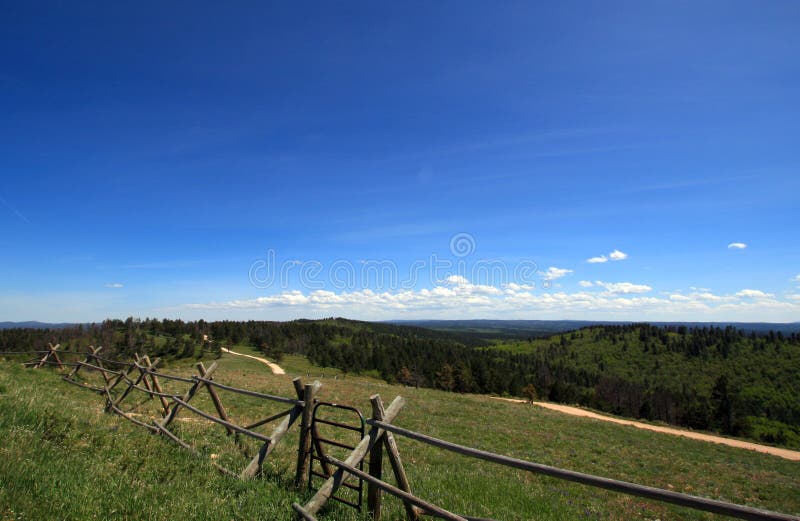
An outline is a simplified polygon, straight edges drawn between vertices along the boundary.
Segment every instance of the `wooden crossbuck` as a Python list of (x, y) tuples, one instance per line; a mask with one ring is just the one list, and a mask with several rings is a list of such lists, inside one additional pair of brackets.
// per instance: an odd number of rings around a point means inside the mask
[(60, 347), (60, 343), (54, 346), (49, 342), (47, 349), (43, 351), (44, 355), (40, 359), (32, 361), (25, 362), (25, 365), (34, 367), (35, 368), (40, 368), (46, 365), (56, 363), (60, 369), (64, 369), (64, 365), (58, 355), (58, 350)]
[[(97, 391), (105, 397), (105, 410), (116, 414), (155, 433), (162, 435), (197, 454), (196, 449), (176, 435), (169, 427), (183, 410), (220, 425), (241, 449), (246, 449), (241, 443), (240, 435), (258, 440), (261, 444), (258, 451), (241, 472), (234, 472), (212, 462), (215, 467), (223, 473), (245, 479), (257, 477), (262, 473), (264, 462), (295, 423), (300, 420), (300, 447), (298, 459), (298, 467), (305, 470), (308, 466), (307, 445), (310, 441), (310, 412), (321, 385), (318, 381), (304, 385), (299, 377), (292, 381), (295, 397), (289, 398), (233, 387), (216, 382), (214, 377), (219, 365), (214, 361), (208, 368), (201, 362), (194, 364), (198, 374), (191, 377), (172, 375), (156, 371), (161, 361), (157, 358), (152, 360), (147, 356), (134, 355), (134, 361), (124, 363), (106, 360), (98, 355), (102, 348), (90, 346), (84, 359), (73, 364), (72, 370), (62, 378), (70, 383)], [(220, 392), (230, 392), (290, 405), (289, 409), (281, 411), (247, 425), (239, 425), (235, 423), (220, 396)], [(138, 414), (123, 410), (124, 403), (135, 391), (144, 394), (150, 399), (158, 399), (164, 416), (147, 421), (137, 418)], [(191, 403), (202, 389), (206, 390), (215, 411), (214, 415), (202, 410)], [(104, 384), (101, 388), (78, 380), (81, 370), (101, 373)], [(184, 392), (177, 394), (164, 391), (160, 378), (190, 385)], [(40, 367), (56, 359), (58, 346), (50, 346), (41, 359), (37, 359), (35, 367)], [(279, 422), (268, 435), (255, 431), (275, 421)], [(120, 367), (116, 370), (107, 368), (107, 362), (113, 362)], [(298, 479), (305, 475), (299, 471)]]
[(101, 391), (101, 388), (86, 383), (82, 384), (76, 380), (80, 369), (88, 366), (91, 367), (93, 366), (102, 369), (99, 371), (107, 387), (110, 379), (105, 370), (104, 363), (99, 357), (98, 353), (104, 348), (101, 346), (96, 347), (92, 346), (88, 346), (88, 353), (84, 360), (75, 364), (71, 372), (63, 377), (67, 381), (78, 384), (97, 391)]

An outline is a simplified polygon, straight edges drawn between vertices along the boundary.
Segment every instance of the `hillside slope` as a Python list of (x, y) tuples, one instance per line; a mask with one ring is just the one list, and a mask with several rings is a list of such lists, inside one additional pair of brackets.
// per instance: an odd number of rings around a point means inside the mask
[[(289, 487), (297, 440), (294, 431), (273, 454), (266, 479), (246, 483), (219, 475), (204, 461), (118, 417), (102, 414), (98, 395), (63, 383), (51, 370), (27, 370), (7, 361), (0, 363), (0, 435), (6, 441), (0, 449), (0, 502), (3, 519), (75, 519), (121, 517), (132, 519), (293, 519), (289, 503), (308, 496)], [(322, 377), (321, 399), (369, 409), (368, 396), (378, 391), (387, 401), (400, 393), (408, 402), (397, 424), (453, 441), (555, 466), (791, 513), (800, 513), (800, 465), (749, 451), (688, 440), (475, 396), (395, 386), (310, 365), (305, 358), (288, 354), (281, 363), (289, 375), (274, 375), (258, 361), (223, 354), (216, 378), (221, 382), (277, 394), (289, 393), (291, 376)], [(415, 493), (450, 510), (503, 520), (644, 519), (715, 519), (708, 515), (469, 460), (403, 439), (399, 444)], [(208, 430), (203, 423), (191, 422), (180, 426), (205, 456), (221, 452), (229, 441), (218, 429)], [(229, 394), (221, 397), (234, 419), (264, 413), (252, 410), (253, 404)], [(320, 519), (357, 519), (351, 508), (334, 504)], [(398, 519), (403, 513), (397, 501), (386, 499), (387, 519)], [(167, 368), (171, 373), (191, 374), (190, 364), (178, 361)], [(198, 395), (198, 406), (211, 407), (204, 395)]]

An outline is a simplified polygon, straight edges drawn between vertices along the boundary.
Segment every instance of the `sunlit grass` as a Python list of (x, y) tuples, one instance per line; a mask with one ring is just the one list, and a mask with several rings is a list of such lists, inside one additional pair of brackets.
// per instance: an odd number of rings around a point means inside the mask
[[(257, 447), (255, 441), (238, 446), (224, 429), (183, 411), (173, 430), (201, 452), (200, 458), (114, 415), (103, 414), (100, 395), (61, 382), (52, 370), (29, 370), (7, 360), (0, 363), (0, 505), (0, 519), (76, 519), (99, 518), (159, 519), (294, 519), (290, 506), (293, 501), (303, 502), (310, 494), (292, 488), (297, 446), (296, 426), (276, 449), (266, 467), (264, 479), (245, 482), (219, 474), (207, 463), (212, 454), (217, 462), (237, 472), (244, 468)], [(274, 376), (265, 365), (242, 357), (223, 355), (214, 379), (226, 384), (293, 397), (292, 377), (300, 376), (306, 383), (318, 378), (323, 384), (319, 399), (356, 405), (368, 416), (370, 394), (379, 393), (387, 404), (398, 394), (408, 401), (397, 420), (398, 425), (456, 442), (559, 467), (791, 513), (800, 513), (800, 464), (768, 455), (569, 416), (531, 406), (502, 402), (486, 397), (403, 387), (313, 366), (302, 356), (285, 356), (281, 363), (288, 375)], [(458, 456), (398, 437), (398, 442), (415, 494), (455, 512), (504, 520), (551, 519), (713, 519), (717, 517), (504, 468)], [(235, 422), (244, 425), (289, 407), (221, 391), (222, 402)], [(137, 392), (124, 402), (126, 410), (136, 404), (141, 419), (159, 416), (159, 403)], [(334, 504), (319, 516), (324, 519), (356, 519), (352, 509)], [(400, 502), (388, 497), (383, 501), (387, 519), (403, 518)], [(161, 370), (172, 374), (194, 374), (192, 363), (183, 360)], [(204, 390), (191, 402), (209, 413), (215, 409)], [(188, 383), (161, 381), (167, 392), (183, 393)], [(85, 380), (97, 383), (99, 376), (86, 373)], [(256, 430), (268, 434), (274, 423)], [(257, 354), (254, 350), (237, 347), (242, 353)]]

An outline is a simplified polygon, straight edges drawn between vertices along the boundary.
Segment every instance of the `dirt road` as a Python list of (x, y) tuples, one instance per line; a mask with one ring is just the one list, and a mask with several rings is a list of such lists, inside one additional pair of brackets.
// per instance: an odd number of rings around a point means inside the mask
[(274, 363), (267, 360), (266, 358), (240, 353), (235, 352), (223, 347), (221, 347), (222, 352), (228, 353), (234, 355), (241, 356), (253, 359), (258, 361), (268, 366), (272, 370), (273, 374), (278, 375), (284, 375), (285, 371), (278, 365)]
[[(545, 402), (532, 402), (537, 406), (567, 414), (595, 419), (618, 424), (631, 426), (642, 429), (674, 435), (714, 443), (766, 453), (790, 460), (800, 461), (800, 452), (796, 451), (769, 446), (697, 432), (648, 424), (640, 422), (610, 417), (575, 407)], [(526, 403), (526, 400), (518, 399), (494, 397), (496, 399), (518, 403)]]

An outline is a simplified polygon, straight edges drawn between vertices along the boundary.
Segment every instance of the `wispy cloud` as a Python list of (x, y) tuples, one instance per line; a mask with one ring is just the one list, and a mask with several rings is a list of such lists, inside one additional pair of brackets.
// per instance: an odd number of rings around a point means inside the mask
[(582, 281), (579, 281), (579, 285), (585, 288), (592, 287), (595, 285), (590, 281), (584, 280), (580, 280)]
[(198, 259), (194, 260), (170, 260), (147, 262), (127, 264), (116, 266), (101, 266), (105, 268), (108, 267), (119, 269), (146, 270), (170, 269), (185, 268), (217, 262), (215, 259)]
[(254, 314), (259, 310), (269, 310), (270, 316), (282, 313), (291, 316), (329, 316), (337, 313), (367, 317), (371, 319), (447, 317), (526, 317), (533, 313), (543, 316), (563, 317), (565, 312), (576, 316), (639, 319), (650, 317), (689, 320), (701, 316), (707, 319), (762, 319), (780, 317), (788, 320), (800, 312), (800, 299), (792, 294), (781, 300), (760, 290), (743, 290), (734, 295), (715, 295), (707, 292), (675, 293), (665, 298), (641, 295), (652, 290), (650, 286), (625, 282), (613, 283), (598, 281), (590, 283), (602, 291), (555, 292), (534, 290), (531, 286), (506, 284), (502, 292), (497, 287), (473, 284), (463, 276), (453, 275), (431, 289), (378, 292), (366, 289), (338, 292), (319, 290), (306, 293), (296, 290), (250, 299), (183, 305), (182, 309), (192, 309), (203, 313), (220, 311)]
[(760, 290), (748, 289), (744, 289), (734, 294), (738, 297), (754, 298), (756, 299), (771, 298), (775, 296), (775, 295), (771, 293), (767, 293)]
[(113, 289), (123, 288), (124, 286), (124, 284), (120, 283), (108, 283), (104, 285), (104, 287), (109, 288), (115, 288)]
[(628, 254), (621, 251), (617, 249), (615, 249), (606, 255), (602, 255), (590, 258), (585, 261), (588, 263), (605, 263), (609, 261), (619, 261), (624, 260), (628, 258)]
[[(389, 163), (402, 162), (462, 155), (477, 152), (485, 152), (491, 150), (501, 150), (516, 147), (528, 147), (537, 143), (546, 144), (548, 148), (552, 148), (554, 141), (563, 142), (570, 142), (576, 139), (590, 137), (604, 136), (618, 133), (624, 129), (617, 127), (589, 127), (585, 128), (576, 128), (554, 129), (536, 133), (525, 133), (514, 135), (507, 135), (499, 137), (489, 136), (479, 139), (413, 151), (408, 153), (381, 158), (378, 163)], [(586, 153), (586, 149), (580, 148), (575, 150), (556, 150), (557, 155), (566, 153), (570, 155)], [(551, 149), (541, 153), (552, 153)], [(594, 147), (606, 149), (610, 147)]]
[(731, 301), (735, 300), (733, 297), (716, 295), (707, 291), (705, 292), (693, 292), (686, 295), (679, 293), (669, 295), (670, 300), (685, 302), (716, 302)]
[(595, 285), (605, 288), (607, 292), (614, 294), (633, 294), (650, 292), (653, 288), (650, 286), (642, 284), (636, 284), (628, 282), (613, 283), (600, 281), (595, 281)]
[(439, 282), (455, 288), (457, 292), (473, 294), (492, 295), (500, 294), (501, 290), (495, 286), (476, 284), (471, 283), (466, 277), (459, 275), (451, 275)]
[(747, 248), (747, 244), (746, 243), (738, 242), (734, 242), (727, 245), (728, 249), (739, 249), (739, 250)]
[(522, 284), (512, 283), (514, 282), (503, 285), (507, 292), (512, 292), (529, 291), (535, 289), (535, 285)]
[(31, 224), (30, 220), (2, 197), (0, 197), (0, 203), (4, 206), (10, 211), (20, 220), (27, 224)]
[(563, 277), (568, 274), (573, 272), (573, 270), (563, 268), (559, 268), (551, 266), (545, 271), (539, 271), (542, 277), (547, 280), (555, 280)]

